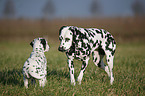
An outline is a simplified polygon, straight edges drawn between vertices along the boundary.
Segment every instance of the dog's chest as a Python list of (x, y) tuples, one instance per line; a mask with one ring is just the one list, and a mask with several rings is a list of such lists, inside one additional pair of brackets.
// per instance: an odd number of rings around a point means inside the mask
[(76, 49), (75, 54), (75, 58), (81, 60), (85, 60), (87, 56), (91, 55), (90, 54), (90, 51), (86, 50), (81, 50), (81, 51)]

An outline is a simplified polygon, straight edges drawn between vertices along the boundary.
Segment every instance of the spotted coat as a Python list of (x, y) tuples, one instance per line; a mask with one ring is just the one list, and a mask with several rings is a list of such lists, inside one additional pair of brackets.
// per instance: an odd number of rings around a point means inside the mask
[[(114, 80), (112, 71), (113, 65), (113, 60), (116, 47), (116, 43), (112, 35), (107, 31), (103, 29), (91, 28), (81, 28), (74, 26), (63, 26), (62, 28), (61, 26), (59, 33), (59, 37), (61, 42), (65, 39), (69, 38), (71, 46), (67, 49), (67, 48), (65, 44), (66, 42), (67, 44), (67, 40), (66, 39), (64, 43), (61, 43), (58, 50), (66, 53), (68, 59), (68, 63), (70, 72), (71, 83), (75, 85), (74, 72), (74, 70), (73, 59), (77, 59), (82, 61), (82, 66), (81, 71), (78, 77), (78, 81), (80, 85), (83, 75), (84, 71), (88, 64), (88, 60), (89, 60), (91, 53), (93, 56), (93, 60), (96, 66), (97, 66), (105, 70), (109, 76), (111, 80), (110, 83), (111, 83), (111, 85)], [(102, 56), (103, 56), (106, 55), (107, 59), (108, 66), (105, 65), (102, 60), (103, 59)], [(66, 36), (67, 35), (69, 36)], [(110, 61), (112, 62), (109, 62)]]
[[(79, 28), (74, 26), (70, 26), (70, 29), (73, 33), (73, 41), (72, 45), (70, 49), (66, 54), (68, 55), (72, 55), (77, 59), (78, 59), (82, 61), (88, 56), (90, 56), (90, 55), (95, 49), (99, 48), (103, 48), (104, 50), (108, 50), (110, 51), (112, 56), (114, 55), (115, 51), (116, 42), (115, 41), (113, 37), (110, 33), (103, 29), (91, 28)], [(108, 47), (111, 46), (113, 47)]]
[(28, 80), (26, 80), (30, 78), (33, 79), (38, 79), (40, 84), (39, 85), (43, 87), (44, 87), (45, 83), (44, 82), (46, 81), (47, 69), (46, 71), (47, 67), (47, 62), (44, 52), (49, 50), (49, 47), (46, 40), (42, 38), (37, 38), (33, 40), (30, 44), (33, 48), (33, 51), (32, 51), (30, 56), (26, 61), (24, 64), (23, 68), (24, 84), (27, 89), (28, 87)]

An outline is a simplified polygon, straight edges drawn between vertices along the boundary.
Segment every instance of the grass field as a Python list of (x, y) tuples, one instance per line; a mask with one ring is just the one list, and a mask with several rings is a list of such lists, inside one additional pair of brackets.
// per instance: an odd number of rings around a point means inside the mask
[[(133, 42), (132, 43), (130, 39), (126, 40), (127, 37), (129, 33), (120, 33), (122, 39), (120, 42), (120, 38), (116, 38), (119, 36), (113, 31), (114, 36), (117, 41), (117, 49), (115, 54), (114, 63), (114, 69), (113, 69), (115, 80), (113, 85), (110, 85), (109, 79), (106, 73), (102, 70), (95, 66), (92, 61), (92, 58), (90, 59), (88, 67), (86, 69), (81, 85), (76, 84), (76, 86), (71, 86), (70, 83), (69, 72), (67, 64), (67, 59), (64, 53), (58, 52), (57, 50), (59, 43), (58, 39), (53, 40), (48, 37), (48, 41), (50, 46), (50, 50), (46, 54), (45, 52), (48, 63), (48, 70), (47, 81), (48, 79), (47, 85), (43, 88), (38, 87), (40, 86), (35, 87), (30, 84), (28, 89), (25, 89), (23, 85), (23, 81), (22, 68), (24, 63), (30, 55), (32, 49), (29, 44), (32, 39), (34, 39), (33, 36), (28, 38), (27, 40), (23, 38), (19, 41), (11, 40), (13, 41), (8, 41), (4, 39), (9, 32), (11, 34), (7, 38), (12, 36), (22, 29), (27, 27), (22, 28), (24, 24), (20, 29), (16, 27), (15, 32), (11, 33), (12, 30), (6, 30), (0, 22), (1, 27), (0, 32), (2, 38), (3, 35), (3, 40), (0, 41), (0, 96), (100, 96), (98, 95), (105, 96), (103, 95), (110, 96), (122, 95), (135, 96), (141, 96), (145, 95), (145, 50), (145, 45), (143, 40), (144, 32), (145, 31), (143, 26), (140, 28), (132, 28), (136, 30), (138, 29), (140, 33), (135, 33), (136, 31), (131, 34), (138, 36), (137, 41)], [(74, 61), (75, 71), (75, 79), (79, 74), (81, 66), (81, 61)], [(30, 31), (21, 35), (32, 35), (30, 28), (25, 30)], [(35, 34), (34, 37), (41, 36), (41, 34)], [(111, 30), (118, 30), (116, 29), (111, 27)], [(17, 26), (12, 24), (7, 26), (13, 26)], [(53, 36), (56, 38), (55, 33)], [(18, 26), (22, 26), (19, 23)], [(134, 24), (129, 25), (127, 26), (131, 26)], [(19, 37), (20, 32), (17, 36)], [(138, 37), (142, 35), (141, 38)], [(124, 42), (122, 40), (125, 38)], [(120, 27), (116, 25), (118, 28)], [(122, 29), (118, 29), (120, 31)], [(142, 40), (141, 42), (138, 40)], [(47, 35), (49, 34), (44, 34)]]
[[(106, 73), (102, 70), (96, 67), (90, 59), (90, 61), (85, 73), (82, 83), (82, 85), (71, 86), (70, 83), (68, 67), (67, 67), (65, 54), (61, 53), (57, 51), (58, 43), (54, 44), (50, 44), (51, 48), (49, 52), (46, 53), (46, 57), (48, 61), (48, 73), (47, 78), (48, 82), (46, 86), (43, 88), (35, 87), (30, 85), (30, 86), (26, 91), (23, 85), (23, 81), (22, 70), (23, 64), (25, 61), (29, 56), (32, 50), (31, 45), (30, 47), (28, 43), (20, 42), (15, 43), (11, 42), (7, 43), (3, 41), (0, 45), (0, 63), (1, 61), (0, 68), (0, 94), (5, 96), (16, 95), (27, 95), (31, 96), (38, 95), (48, 95), (69, 96), (74, 95), (78, 96), (83, 95), (89, 96), (90, 95), (94, 96), (97, 95), (140, 95), (145, 95), (145, 64), (145, 53), (144, 48), (145, 50), (145, 45), (141, 44), (118, 44), (114, 62), (114, 74), (115, 80), (113, 85), (111, 86), (109, 82), (109, 79)], [(75, 61), (75, 77), (77, 77), (79, 73), (81, 66), (81, 62), (77, 61)]]

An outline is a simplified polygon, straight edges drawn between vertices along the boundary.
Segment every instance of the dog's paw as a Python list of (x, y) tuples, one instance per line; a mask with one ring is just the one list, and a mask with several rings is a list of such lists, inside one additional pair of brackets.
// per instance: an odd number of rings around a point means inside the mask
[(79, 77), (77, 80), (79, 85), (81, 85), (81, 79)]
[(113, 85), (114, 78), (112, 77), (110, 80), (110, 84)]
[(71, 85), (75, 86), (75, 82), (71, 82)]
[(71, 80), (71, 85), (75, 86), (76, 82), (75, 84), (75, 80)]
[(28, 87), (29, 86), (25, 86), (26, 90)]
[(83, 76), (83, 71), (81, 71), (77, 79), (77, 80), (79, 84), (80, 86), (81, 84), (81, 83)]

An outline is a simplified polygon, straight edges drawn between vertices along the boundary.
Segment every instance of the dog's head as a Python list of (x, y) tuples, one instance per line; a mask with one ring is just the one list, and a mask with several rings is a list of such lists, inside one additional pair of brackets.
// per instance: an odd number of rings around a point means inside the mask
[(41, 51), (45, 52), (49, 50), (49, 46), (47, 42), (44, 38), (37, 38), (33, 40), (30, 44), (33, 48), (33, 50), (37, 51)]
[(72, 45), (73, 37), (73, 32), (71, 31), (69, 26), (64, 26), (60, 28), (59, 35), (60, 45), (58, 49), (59, 51), (64, 52), (68, 51)]

